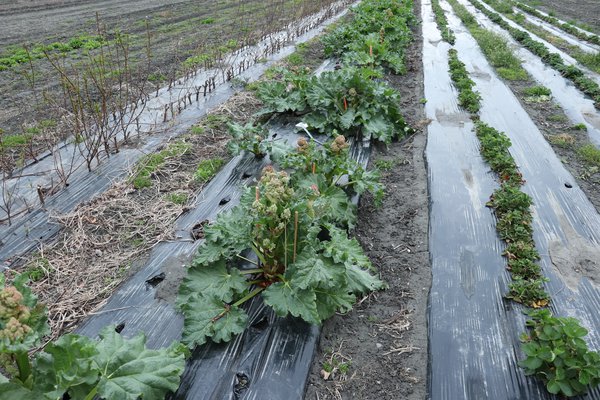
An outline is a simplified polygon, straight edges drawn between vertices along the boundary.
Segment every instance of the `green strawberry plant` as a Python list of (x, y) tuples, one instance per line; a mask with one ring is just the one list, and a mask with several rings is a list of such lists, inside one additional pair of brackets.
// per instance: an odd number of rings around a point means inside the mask
[(522, 349), (527, 357), (520, 361), (519, 365), (524, 368), (527, 375), (535, 375), (541, 379), (550, 393), (571, 397), (584, 394), (591, 388), (597, 387), (600, 382), (600, 355), (596, 352), (589, 350), (584, 338), (588, 332), (575, 318), (554, 317), (548, 309), (529, 311), (530, 320), (525, 323), (529, 330), (521, 335)]
[(443, 9), (440, 5), (439, 0), (432, 0), (431, 2), (434, 13), (435, 20), (439, 30), (441, 34), (442, 39), (452, 45), (454, 45), (455, 41), (455, 37), (454, 33), (448, 26), (448, 22), (443, 10)]
[[(509, 291), (505, 297), (533, 308), (538, 308), (547, 306), (551, 298), (544, 288), (544, 283), (549, 281), (548, 279), (541, 276), (535, 276), (528, 278), (517, 274), (513, 274), (512, 281), (509, 285)], [(533, 275), (533, 273), (528, 271), (529, 273)]]
[[(347, 311), (351, 309), (357, 294), (383, 288), (384, 284), (370, 273), (372, 266), (356, 239), (349, 239), (346, 231), (335, 226), (354, 213), (347, 211), (349, 201), (343, 191), (323, 193), (319, 184), (325, 182), (325, 176), (314, 173), (314, 179), (299, 181), (297, 187), (292, 187), (289, 175), (283, 171), (276, 171), (270, 166), (265, 169), (257, 186), (246, 191), (238, 205), (228, 212), (220, 214), (216, 221), (205, 228), (205, 241), (179, 289), (178, 305), (184, 316), (183, 342), (192, 348), (206, 342), (210, 337), (214, 342), (227, 341), (245, 329), (249, 317), (240, 306), (257, 295), (280, 316), (293, 315), (313, 324), (318, 324), (338, 311)], [(240, 260), (253, 265), (248, 270), (240, 267)], [(336, 185), (326, 187), (334, 190)]]
[(168, 391), (176, 391), (184, 368), (187, 350), (176, 342), (167, 349), (152, 350), (145, 347), (145, 337), (141, 334), (131, 339), (125, 339), (111, 327), (107, 327), (101, 332), (99, 341), (75, 334), (68, 334), (49, 344), (31, 358), (27, 354), (41, 343), (43, 336), (49, 333), (45, 307), (38, 303), (36, 297), (26, 285), (28, 278), (24, 273), (16, 277), (11, 285), (6, 285), (4, 276), (0, 275), (0, 364), (9, 376), (0, 375), (0, 400), (57, 400), (65, 398), (91, 400), (95, 398), (132, 400), (143, 399), (162, 399)]
[(511, 145), (511, 141), (506, 135), (499, 132), (493, 128), (480, 121), (475, 123), (477, 136), (480, 142), (480, 152), (492, 170), (498, 174), (500, 181), (519, 186), (523, 184), (522, 176), (516, 164), (509, 151)]
[(478, 113), (480, 108), (481, 95), (476, 91), (473, 90), (475, 83), (470, 77), (464, 63), (459, 60), (457, 51), (451, 47), (448, 52), (449, 61), (448, 61), (450, 76), (459, 93), (458, 95), (459, 105), (468, 111), (474, 114)]

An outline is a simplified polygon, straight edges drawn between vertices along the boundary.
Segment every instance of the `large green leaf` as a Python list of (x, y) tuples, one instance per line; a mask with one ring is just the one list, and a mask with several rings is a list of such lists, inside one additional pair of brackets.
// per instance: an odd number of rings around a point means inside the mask
[(247, 287), (246, 277), (236, 268), (227, 269), (226, 262), (222, 259), (208, 266), (194, 266), (189, 269), (188, 273), (179, 289), (178, 304), (184, 304), (188, 302), (190, 298), (197, 294), (201, 294), (207, 297), (213, 297), (225, 302), (230, 302), (235, 294), (243, 292)]
[(372, 115), (371, 117), (364, 121), (364, 129), (365, 133), (371, 136), (387, 143), (391, 141), (393, 134), (393, 126), (390, 126), (389, 122), (381, 115)]
[(215, 342), (225, 342), (230, 341), (232, 337), (243, 332), (247, 325), (248, 321), (248, 316), (245, 311), (237, 307), (230, 307), (225, 314), (214, 322), (214, 333), (211, 339)]
[(85, 387), (89, 390), (97, 380), (100, 373), (93, 361), (93, 357), (97, 354), (95, 343), (88, 337), (71, 334), (66, 334), (54, 342), (47, 345), (42, 352), (37, 355), (34, 364), (34, 383), (36, 388), (52, 398), (59, 398), (71, 388), (78, 386)]
[(242, 309), (227, 304), (215, 297), (209, 297), (201, 294), (191, 298), (189, 302), (182, 306), (185, 319), (182, 337), (182, 342), (192, 348), (197, 345), (202, 345), (210, 338), (217, 342), (222, 341), (229, 341), (233, 335), (243, 332), (247, 324), (248, 316)]
[(321, 321), (317, 310), (316, 301), (316, 296), (313, 290), (309, 290), (301, 289), (288, 280), (287, 282), (278, 282), (268, 287), (263, 293), (264, 302), (272, 307), (277, 315), (282, 316), (292, 315), (301, 318), (307, 322), (318, 325)]
[(345, 113), (341, 115), (340, 120), (340, 125), (344, 130), (348, 130), (354, 125), (355, 117), (356, 119), (356, 114), (354, 109), (350, 108)]
[(364, 268), (371, 268), (372, 266), (370, 260), (364, 253), (363, 249), (355, 238), (349, 239), (347, 233), (343, 230), (329, 224), (327, 227), (331, 236), (331, 240), (323, 245), (324, 249), (323, 254), (328, 257), (332, 258), (335, 263), (344, 263), (347, 267), (354, 265)]
[(322, 132), (326, 130), (329, 125), (330, 121), (330, 117), (326, 110), (316, 110), (311, 112), (303, 117), (303, 122), (305, 122), (311, 129), (315, 129)]
[(329, 185), (324, 175), (319, 174), (309, 174), (305, 176), (298, 182), (297, 187), (305, 189), (315, 186), (319, 189), (319, 195), (312, 203), (312, 208), (315, 213), (315, 218), (318, 218), (322, 223), (331, 222), (352, 228), (355, 224), (356, 220), (356, 206), (350, 202), (347, 194), (340, 187), (333, 185)]
[(356, 296), (347, 292), (347, 290), (344, 286), (325, 289), (315, 289), (317, 303), (317, 307), (320, 319), (324, 320), (332, 316), (337, 311), (345, 313), (351, 310), (356, 299)]
[(53, 399), (39, 392), (33, 392), (29, 390), (18, 384), (9, 382), (0, 383), (0, 400), (36, 400)]
[(334, 263), (329, 259), (321, 257), (308, 245), (298, 256), (296, 263), (289, 266), (289, 272), (296, 286), (301, 289), (313, 289), (317, 287), (329, 288), (338, 286), (344, 283), (345, 268), (343, 264), (338, 264)]
[(198, 251), (198, 255), (194, 260), (194, 265), (207, 265), (215, 262), (221, 259), (228, 259), (251, 247), (252, 216), (242, 207), (236, 207), (231, 210), (220, 214), (215, 222), (209, 225), (204, 228), (205, 241)]
[(378, 169), (374, 169), (367, 171), (359, 165), (350, 172), (350, 180), (354, 183), (352, 187), (356, 193), (360, 195), (367, 191), (373, 194), (376, 203), (380, 203), (384, 195), (384, 186), (380, 182), (381, 175)]
[(258, 98), (263, 101), (265, 108), (264, 112), (272, 112), (303, 111), (306, 107), (306, 103), (304, 97), (303, 92), (299, 90), (288, 90), (288, 85), (283, 82), (275, 82), (271, 81), (262, 83), (258, 88), (257, 93)]
[(355, 227), (356, 219), (356, 206), (350, 202), (347, 194), (340, 188), (336, 186), (330, 186), (320, 193), (322, 194), (315, 200), (314, 205), (315, 208), (320, 208), (324, 219), (351, 228)]
[(101, 339), (97, 346), (98, 354), (94, 356), (94, 360), (102, 374), (98, 385), (98, 395), (103, 398), (108, 399), (137, 400), (141, 398), (146, 399), (156, 399), (163, 398), (168, 391), (175, 391), (179, 387), (180, 377), (184, 369), (185, 363), (184, 354), (175, 347), (157, 350), (147, 349), (145, 345), (146, 338), (141, 334), (128, 340), (115, 332), (114, 327), (107, 327), (100, 334)]
[(374, 276), (369, 273), (369, 271), (363, 269), (356, 265), (347, 266), (346, 273), (346, 277), (348, 288), (348, 290), (354, 293), (365, 293), (386, 288), (386, 284)]

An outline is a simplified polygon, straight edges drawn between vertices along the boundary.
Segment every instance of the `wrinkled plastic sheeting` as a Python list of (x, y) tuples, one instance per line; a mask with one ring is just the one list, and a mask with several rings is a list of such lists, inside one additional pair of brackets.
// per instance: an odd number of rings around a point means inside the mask
[[(169, 398), (175, 399), (302, 399), (312, 359), (318, 341), (319, 329), (293, 317), (283, 318), (275, 316), (270, 307), (265, 307), (260, 298), (254, 298), (247, 309), (250, 319), (248, 328), (229, 343), (216, 344), (211, 342), (196, 349), (188, 362), (179, 390)], [(202, 240), (192, 241), (190, 232), (198, 222), (215, 219), (217, 214), (238, 204), (244, 185), (258, 178), (263, 167), (269, 163), (268, 158), (259, 160), (247, 155), (233, 158), (199, 194), (193, 209), (179, 218), (176, 224), (177, 240), (158, 244), (151, 252), (148, 263), (113, 294), (104, 307), (86, 320), (77, 331), (93, 338), (106, 325), (121, 325), (123, 335), (131, 336), (140, 331), (146, 332), (149, 347), (163, 347), (180, 338), (184, 320), (173, 306), (179, 277), (183, 276)], [(278, 119), (269, 126), (272, 137), (294, 144), (297, 137), (295, 124), (298, 120)], [(369, 142), (352, 143), (350, 155), (366, 167), (370, 153)], [(172, 290), (161, 291), (161, 285), (173, 285)], [(163, 277), (156, 285), (153, 277)]]
[[(448, 75), (447, 58), (448, 44), (442, 41), (434, 22), (430, 2), (424, 0), (422, 9), (424, 44), (423, 48), (424, 78), (427, 117), (434, 120), (428, 127), (428, 143), (426, 151), (430, 192), (430, 234), (429, 247), (432, 266), (432, 287), (430, 292), (428, 317), (429, 345), (428, 391), (431, 400), (530, 399), (555, 399), (537, 378), (527, 377), (517, 363), (521, 358), (519, 336), (526, 329), (522, 306), (503, 298), (511, 281), (501, 254), (504, 248), (495, 231), (495, 218), (485, 204), (498, 184), (479, 154), (479, 144), (469, 117), (456, 104), (456, 93)], [(482, 120), (499, 130), (507, 133), (513, 144), (510, 150), (526, 181), (524, 189), (534, 200), (534, 238), (542, 258), (541, 263), (545, 276), (549, 277), (548, 291), (552, 297), (552, 311), (561, 316), (576, 316), (591, 331), (587, 338), (592, 349), (600, 348), (600, 319), (597, 312), (600, 302), (600, 292), (590, 279), (580, 275), (575, 283), (555, 268), (549, 255), (555, 247), (577, 251), (572, 242), (576, 237), (597, 250), (600, 237), (600, 216), (563, 166), (513, 94), (497, 77), (466, 30), (453, 15), (448, 15), (449, 25), (456, 35), (455, 47), (482, 96)], [(596, 388), (583, 399), (600, 399), (600, 392)]]
[(264, 305), (260, 299), (255, 298), (247, 311), (250, 317), (249, 327), (244, 333), (234, 338), (231, 343), (221, 344), (210, 343), (195, 350), (184, 374), (180, 388), (170, 399), (223, 399), (232, 400), (243, 399), (247, 400), (280, 399), (302, 399), (315, 348), (318, 342), (319, 328), (292, 317), (279, 318), (274, 315), (271, 308)]
[[(144, 141), (136, 148), (121, 146), (120, 151), (104, 161), (90, 173), (82, 165), (70, 176), (69, 185), (45, 200), (45, 204), (22, 216), (14, 218), (11, 226), (0, 225), (0, 259), (3, 263), (0, 270), (10, 266), (22, 256), (38, 247), (40, 243), (46, 242), (55, 237), (62, 229), (61, 225), (52, 221), (50, 216), (72, 212), (77, 205), (102, 193), (112, 186), (116, 180), (122, 179), (133, 165), (145, 154), (156, 151), (161, 145), (170, 139), (184, 133), (202, 117), (235, 94), (241, 89), (226, 83), (217, 86), (215, 90), (186, 108), (166, 123), (162, 123), (163, 108), (154, 106), (146, 109), (140, 119), (147, 120), (153, 135), (144, 135)], [(46, 154), (36, 163), (30, 165), (21, 171), (23, 177), (19, 184), (18, 195), (24, 197), (31, 206), (39, 203), (36, 190), (37, 185), (46, 186), (49, 180), (48, 175), (53, 168), (54, 162), (50, 154)], [(306, 42), (322, 32), (329, 25), (347, 13), (347, 8), (299, 37), (293, 43), (284, 47), (277, 53), (266, 57), (267, 62), (254, 64), (237, 76), (242, 80), (251, 82), (259, 78), (267, 68), (295, 51), (295, 44)], [(186, 89), (182, 87), (165, 88), (159, 90), (159, 96), (148, 103), (158, 102), (162, 103), (171, 101), (176, 92), (186, 94)], [(73, 153), (81, 165), (84, 161), (76, 148), (65, 143), (61, 148), (61, 158), (68, 161)]]

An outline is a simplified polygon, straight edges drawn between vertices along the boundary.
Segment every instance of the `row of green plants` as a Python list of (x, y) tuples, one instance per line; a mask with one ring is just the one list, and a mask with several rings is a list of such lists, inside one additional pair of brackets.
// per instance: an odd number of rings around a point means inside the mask
[(455, 0), (448, 0), (448, 1), (455, 13), (469, 30), (474, 39), (476, 40), (481, 50), (500, 76), (505, 79), (510, 80), (523, 80), (527, 79), (527, 72), (522, 68), (520, 60), (515, 56), (513, 51), (503, 37), (492, 32), (480, 26), (475, 19), (466, 8)]
[(106, 42), (102, 36), (83, 34), (72, 38), (66, 42), (55, 42), (48, 44), (35, 44), (31, 46), (15, 46), (9, 49), (0, 55), (0, 72), (21, 64), (26, 64), (38, 59), (46, 58), (48, 54), (65, 54), (79, 49), (90, 50), (96, 49), (100, 47)]
[[(232, 151), (255, 150), (258, 158), (268, 154), (289, 172), (266, 168), (257, 186), (247, 191), (238, 207), (220, 216), (215, 223), (206, 228), (206, 241), (181, 289), (178, 303), (185, 316), (184, 343), (190, 346), (201, 343), (209, 336), (215, 341), (224, 340), (245, 328), (245, 315), (238, 307), (253, 296), (264, 291), (263, 298), (280, 315), (291, 314), (317, 324), (335, 312), (350, 310), (358, 294), (380, 289), (386, 285), (373, 274), (372, 266), (356, 240), (348, 237), (346, 229), (354, 227), (357, 211), (348, 196), (369, 191), (380, 201), (384, 191), (377, 170), (368, 171), (347, 155), (349, 146), (344, 136), (333, 133), (334, 138), (322, 146), (313, 141), (299, 140), (296, 148), (279, 153), (271, 151), (279, 147), (259, 143), (268, 136), (264, 127), (231, 125), (231, 130), (247, 139), (234, 141), (239, 146), (230, 146)], [(28, 275), (20, 274), (8, 286), (3, 276), (0, 280), (0, 362), (4, 375), (0, 375), (0, 399), (57, 399), (65, 397), (89, 400), (97, 397), (114, 399), (163, 398), (167, 392), (177, 390), (188, 347), (175, 343), (167, 349), (153, 350), (146, 348), (143, 334), (128, 340), (121, 337), (114, 326), (104, 329), (97, 340), (71, 333), (43, 346), (43, 350), (29, 356), (49, 331), (46, 311), (26, 285)], [(147, 158), (134, 175), (139, 179), (149, 179), (153, 169), (167, 157), (187, 151), (186, 147), (175, 146), (159, 156)], [(230, 265), (234, 259), (256, 264), (254, 270), (241, 270)], [(376, 113), (371, 107), (356, 108), (359, 102), (349, 102), (345, 109), (354, 108), (357, 112)], [(398, 101), (397, 95), (369, 78), (376, 88)], [(391, 114), (399, 115), (398, 106), (389, 104)], [(362, 129), (347, 129), (349, 134), (359, 134)], [(405, 124), (396, 126), (400, 135), (404, 133)], [(359, 76), (381, 76), (371, 71)], [(324, 84), (323, 90), (335, 90)]]
[[(532, 215), (530, 208), (532, 204), (532, 198), (521, 190), (524, 181), (512, 156), (509, 151), (511, 143), (507, 135), (478, 120), (478, 116), (473, 115), (476, 134), (480, 142), (480, 149), (482, 156), (496, 174), (501, 184), (491, 197), (487, 205), (493, 209), (497, 219), (496, 227), (499, 237), (507, 244), (503, 254), (507, 261), (507, 268), (512, 278), (507, 297), (530, 308), (527, 312), (530, 318), (526, 323), (527, 331), (521, 335), (521, 349), (525, 356), (519, 363), (527, 375), (534, 375), (543, 381), (548, 392), (570, 397), (583, 394), (600, 384), (600, 354), (589, 349), (584, 339), (588, 332), (575, 318), (554, 317), (546, 307), (551, 300), (543, 285), (548, 281), (543, 275), (538, 261), (540, 257), (533, 240)], [(534, 91), (546, 94), (542, 89)]]
[(507, 3), (502, 3), (495, 0), (485, 0), (485, 2), (495, 10), (513, 21), (529, 32), (550, 43), (559, 48), (567, 54), (577, 60), (578, 63), (596, 72), (600, 72), (600, 56), (597, 52), (591, 53), (581, 50), (578, 46), (571, 44), (564, 39), (535, 24), (528, 22), (523, 14), (514, 12), (513, 6), (506, 7)]
[(30, 352), (42, 345), (43, 337), (49, 333), (46, 309), (26, 285), (29, 278), (26, 274), (17, 275), (9, 286), (6, 282), (4, 275), (0, 274), (0, 368), (9, 375), (0, 374), (0, 400), (54, 400), (66, 398), (90, 400), (95, 398), (132, 400), (164, 398), (166, 393), (177, 390), (188, 352), (186, 347), (177, 342), (166, 348), (157, 350), (146, 348), (144, 335), (140, 334), (131, 339), (124, 339), (113, 326), (108, 326), (100, 332), (98, 340), (75, 334), (67, 334), (52, 342), (44, 345), (42, 350), (29, 357)]
[(455, 86), (458, 90), (458, 95), (459, 105), (473, 114), (475, 114), (479, 112), (481, 104), (480, 105), (481, 97), (478, 92), (473, 90), (475, 83), (470, 77), (466, 69), (465, 64), (459, 60), (457, 51), (451, 47), (448, 52), (448, 60), (450, 76)]
[(506, 297), (530, 307), (527, 313), (531, 319), (526, 321), (527, 330), (521, 336), (521, 349), (525, 356), (519, 363), (527, 375), (532, 375), (542, 380), (549, 393), (570, 397), (581, 395), (600, 384), (600, 356), (597, 352), (590, 350), (584, 339), (588, 332), (577, 319), (569, 317), (556, 317), (546, 308), (551, 299), (543, 284), (549, 280), (544, 277), (537, 261), (540, 257), (533, 240), (531, 205), (532, 198), (520, 190), (523, 180), (508, 150), (511, 145), (509, 138), (504, 134), (478, 121), (475, 128), (480, 141), (482, 155), (501, 180), (501, 187), (494, 192), (488, 205), (493, 208), (497, 218), (496, 230), (507, 245), (503, 254), (507, 260), (507, 267), (513, 279)]
[(324, 72), (318, 76), (314, 76), (304, 69), (279, 70), (280, 78), (260, 85), (257, 90), (257, 96), (264, 104), (263, 113), (291, 113), (300, 116), (310, 129), (325, 134), (335, 131), (361, 135), (365, 138), (373, 138), (388, 144), (401, 128), (401, 134), (408, 132), (410, 128), (406, 124), (398, 106), (400, 98), (399, 93), (380, 80), (383, 75), (382, 69), (370, 67), (348, 66), (337, 70)]
[(431, 2), (437, 26), (440, 31), (442, 39), (448, 43), (452, 45), (455, 43), (455, 37), (454, 33), (448, 26), (448, 22), (444, 12), (440, 5), (439, 0), (432, 0)]
[[(273, 140), (265, 127), (257, 124), (229, 125), (233, 138), (229, 148), (235, 154), (245, 151), (260, 160), (267, 156), (276, 166), (270, 165), (263, 169), (257, 185), (246, 189), (238, 205), (204, 228), (204, 241), (180, 288), (177, 304), (184, 317), (183, 342), (191, 348), (211, 340), (215, 342), (228, 341), (246, 329), (248, 316), (242, 305), (258, 297), (278, 315), (298, 317), (311, 324), (319, 324), (334, 314), (351, 310), (357, 296), (385, 287), (356, 239), (350, 237), (347, 232), (356, 224), (356, 207), (351, 200), (355, 195), (370, 192), (379, 202), (384, 194), (377, 169), (368, 171), (349, 155), (349, 141), (367, 137), (389, 142), (394, 137), (404, 135), (408, 129), (399, 110), (399, 94), (380, 80), (386, 61), (377, 59), (371, 66), (341, 64), (341, 69), (313, 76), (304, 68), (272, 70), (274, 79), (260, 83), (255, 91), (264, 104), (263, 114), (285, 113), (294, 116), (313, 132), (329, 136), (329, 140), (315, 140), (312, 136), (300, 137), (294, 147)], [(369, 16), (408, 14), (413, 5), (406, 1), (382, 1), (369, 0), (361, 3), (354, 14), (364, 21)], [(386, 20), (371, 19), (373, 32), (385, 31)], [(346, 28), (342, 25), (337, 27), (331, 35)], [(366, 41), (372, 32), (364, 32), (362, 36)], [(405, 25), (411, 19), (401, 19)], [(394, 29), (407, 29), (397, 25)]]
[(559, 54), (553, 53), (543, 44), (532, 39), (528, 32), (513, 27), (507, 22), (497, 13), (489, 9), (477, 0), (469, 0), (473, 5), (483, 13), (492, 21), (504, 29), (518, 42), (533, 53), (540, 57), (542, 61), (556, 70), (563, 76), (573, 82), (574, 85), (585, 94), (591, 97), (594, 102), (595, 107), (600, 109), (600, 86), (593, 80), (586, 76), (584, 72), (575, 66), (566, 64)]
[(557, 27), (570, 34), (580, 39), (585, 40), (591, 43), (595, 44), (600, 45), (600, 36), (592, 33), (588, 33), (584, 32), (573, 25), (567, 22), (562, 22), (555, 17), (550, 15), (543, 14), (533, 7), (519, 2), (512, 2), (510, 3), (529, 14), (534, 16)]
[[(266, 167), (256, 187), (247, 189), (239, 205), (229, 212), (221, 214), (216, 221), (205, 229), (205, 241), (180, 290), (178, 305), (186, 318), (182, 342), (191, 347), (205, 342), (207, 338), (217, 341), (227, 340), (245, 328), (247, 316), (240, 306), (259, 293), (277, 314), (298, 316), (316, 325), (334, 313), (351, 309), (357, 294), (385, 288), (385, 284), (374, 275), (373, 267), (357, 241), (346, 233), (356, 222), (356, 207), (350, 200), (350, 196), (370, 191), (378, 201), (384, 195), (377, 170), (367, 171), (349, 156), (349, 144), (344, 136), (331, 131), (332, 139), (322, 145), (312, 140), (299, 139), (296, 147), (277, 152), (278, 146), (260, 145), (267, 137), (264, 127), (231, 125), (231, 130), (245, 139), (230, 147), (233, 153), (248, 149), (259, 158), (267, 154), (281, 166), (282, 170)], [(128, 340), (120, 336), (116, 327), (106, 327), (96, 339), (68, 333), (52, 343), (42, 344), (43, 337), (48, 334), (47, 312), (27, 286), (27, 274), (19, 274), (9, 286), (2, 275), (0, 279), (0, 363), (4, 374), (0, 374), (0, 399), (56, 399), (69, 398), (90, 400), (95, 398), (120, 399), (157, 399), (178, 388), (188, 350), (177, 342), (166, 348), (158, 350), (147, 349), (143, 334)], [(393, 116), (380, 123), (380, 129), (393, 136), (390, 124), (394, 124), (398, 135), (404, 135), (406, 126), (399, 113), (398, 104), (386, 103), (387, 109), (378, 108), (376, 101), (386, 95), (398, 101), (398, 94), (373, 79), (382, 75), (378, 70), (349, 67), (340, 71), (341, 76), (362, 77), (369, 81), (366, 92), (373, 96), (371, 106), (348, 98), (343, 109), (333, 107), (328, 112), (332, 119), (351, 109), (363, 118), (382, 112)], [(136, 172), (136, 178), (148, 178), (164, 158), (187, 151), (186, 147), (174, 147), (156, 157), (148, 157)], [(336, 74), (320, 87), (323, 91), (341, 90), (350, 95), (352, 87), (341, 87)], [(359, 135), (364, 131), (353, 123), (346, 126), (345, 133)], [(358, 95), (363, 93), (358, 81), (350, 80)], [(234, 266), (238, 260), (243, 260), (250, 269)], [(38, 345), (44, 348), (33, 354)]]
[(482, 156), (499, 178), (501, 185), (493, 194), (487, 205), (493, 209), (497, 218), (496, 229), (499, 236), (507, 245), (504, 254), (507, 260), (507, 268), (510, 272), (513, 281), (510, 285), (507, 297), (533, 308), (538, 308), (548, 305), (549, 297), (544, 288), (545, 279), (538, 264), (539, 256), (533, 238), (532, 215), (530, 209), (532, 202), (532, 198), (521, 190), (524, 181), (509, 151), (511, 143), (506, 135), (481, 122), (476, 122), (476, 134), (480, 142), (480, 149)]

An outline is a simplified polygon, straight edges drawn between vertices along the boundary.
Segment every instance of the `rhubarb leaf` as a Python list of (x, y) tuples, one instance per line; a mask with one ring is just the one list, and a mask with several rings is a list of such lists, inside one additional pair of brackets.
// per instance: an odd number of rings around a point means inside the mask
[(43, 352), (38, 354), (34, 363), (34, 372), (36, 388), (53, 398), (61, 398), (65, 392), (78, 391), (76, 387), (84, 388), (83, 393), (88, 393), (98, 379), (100, 372), (93, 361), (93, 357), (97, 354), (96, 344), (88, 337), (71, 334), (67, 334), (45, 347)]
[(297, 287), (297, 285), (288, 281), (286, 282), (278, 282), (268, 287), (263, 293), (263, 298), (265, 303), (273, 308), (276, 314), (283, 317), (289, 314), (296, 317), (300, 317), (307, 322), (318, 325), (321, 321), (317, 310), (315, 293), (311, 290), (304, 290)]
[(208, 266), (200, 266), (196, 265), (190, 268), (180, 287), (177, 305), (186, 304), (193, 295), (201, 294), (207, 297), (213, 297), (221, 301), (230, 302), (235, 294), (243, 292), (247, 287), (246, 279), (240, 270), (236, 268), (227, 269), (225, 260), (220, 260)]
[(107, 327), (100, 334), (101, 339), (97, 345), (98, 354), (93, 358), (102, 374), (97, 387), (99, 396), (106, 399), (118, 399), (129, 400), (163, 398), (167, 392), (177, 390), (185, 364), (184, 353), (177, 345), (157, 350), (149, 349), (145, 347), (146, 338), (142, 333), (131, 339), (126, 339), (116, 332), (113, 327)]
[(243, 332), (247, 324), (248, 316), (243, 310), (233, 306), (230, 306), (217, 298), (201, 295), (192, 297), (188, 303), (181, 306), (185, 317), (182, 338), (182, 342), (192, 348), (195, 346), (205, 344), (208, 338), (213, 338), (214, 342), (229, 341), (232, 336)]
[(320, 288), (315, 290), (317, 301), (317, 307), (320, 319), (324, 320), (332, 316), (336, 312), (340, 312), (344, 313), (351, 310), (356, 299), (356, 296), (350, 293), (343, 287), (333, 287), (335, 288), (323, 289)]
[(369, 271), (363, 269), (356, 265), (352, 265), (346, 268), (346, 277), (348, 290), (354, 293), (364, 293), (384, 289), (387, 287), (385, 283), (369, 273)]
[(337, 264), (326, 258), (320, 256), (311, 248), (307, 246), (298, 256), (297, 262), (289, 266), (289, 274), (293, 276), (295, 285), (301, 289), (310, 289), (318, 287), (331, 288), (343, 282), (345, 273), (345, 267), (341, 264)]

